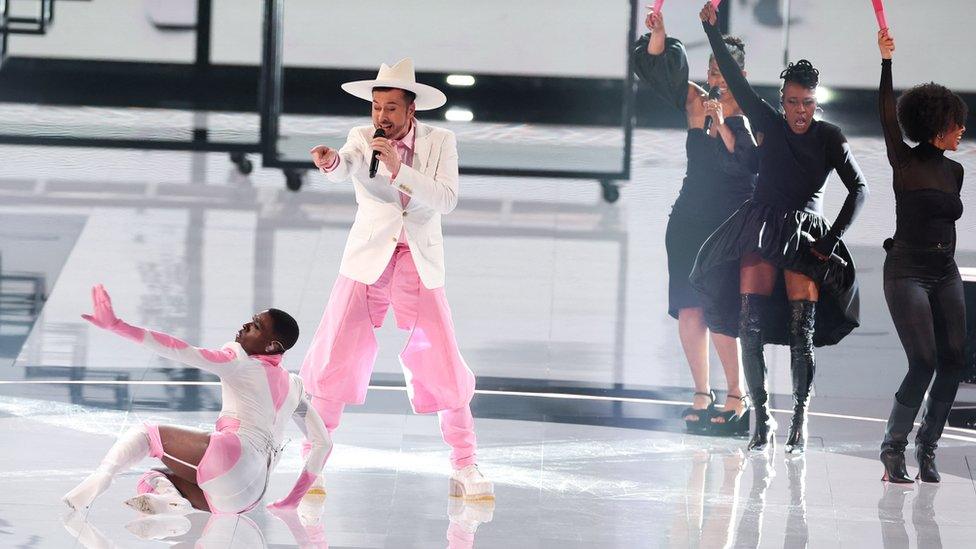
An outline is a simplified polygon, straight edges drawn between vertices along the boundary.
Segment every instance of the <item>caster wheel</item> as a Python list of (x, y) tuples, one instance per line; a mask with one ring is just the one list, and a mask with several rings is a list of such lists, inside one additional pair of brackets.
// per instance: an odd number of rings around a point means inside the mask
[(615, 203), (619, 199), (620, 195), (619, 186), (611, 181), (601, 181), (602, 198), (608, 203)]
[(300, 171), (288, 170), (284, 172), (286, 180), (286, 187), (290, 190), (296, 192), (300, 190), (303, 184), (303, 178), (304, 172)]
[(238, 152), (229, 153), (231, 162), (235, 164), (239, 172), (244, 175), (252, 173), (254, 167), (252, 162), (247, 158), (246, 154)]

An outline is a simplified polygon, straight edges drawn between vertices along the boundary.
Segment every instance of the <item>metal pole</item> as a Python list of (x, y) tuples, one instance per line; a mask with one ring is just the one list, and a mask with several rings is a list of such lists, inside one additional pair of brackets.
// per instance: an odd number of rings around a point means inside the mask
[(282, 14), (283, 0), (265, 0), (265, 7), (263, 27), (263, 47), (260, 77), (259, 100), (261, 150), (265, 166), (277, 160), (277, 143), (279, 135), (278, 123), (283, 101), (282, 29), (283, 19)]
[(196, 42), (195, 63), (197, 67), (205, 67), (210, 64), (211, 38), (212, 0), (197, 0), (196, 35)]
[(633, 131), (635, 120), (636, 83), (634, 73), (634, 62), (635, 64), (633, 41), (637, 31), (638, 5), (638, 0), (630, 0), (630, 20), (626, 44), (626, 71), (624, 85), (624, 104), (623, 121), (624, 139), (624, 161), (622, 173), (623, 179), (629, 179), (631, 170), (631, 158)]
[(0, 0), (0, 68), (2, 68), (7, 53), (8, 43), (8, 28), (7, 30), (9, 14), (9, 0)]
[(784, 15), (783, 22), (783, 65), (784, 69), (788, 65), (789, 59), (790, 22), (791, 0), (782, 0), (782, 10)]

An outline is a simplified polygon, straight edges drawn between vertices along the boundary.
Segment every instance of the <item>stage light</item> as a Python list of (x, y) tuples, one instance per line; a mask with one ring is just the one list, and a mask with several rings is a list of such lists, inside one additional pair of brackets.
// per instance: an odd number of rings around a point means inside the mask
[(466, 109), (456, 108), (449, 108), (445, 114), (445, 119), (449, 121), (458, 122), (469, 122), (473, 120), (474, 116), (472, 111)]
[(831, 89), (825, 86), (818, 86), (816, 92), (816, 98), (818, 103), (823, 104), (828, 103), (833, 100), (835, 96), (835, 92)]
[(469, 87), (475, 85), (475, 80), (474, 76), (470, 75), (462, 74), (452, 74), (447, 76), (447, 83), (452, 86), (463, 87)]

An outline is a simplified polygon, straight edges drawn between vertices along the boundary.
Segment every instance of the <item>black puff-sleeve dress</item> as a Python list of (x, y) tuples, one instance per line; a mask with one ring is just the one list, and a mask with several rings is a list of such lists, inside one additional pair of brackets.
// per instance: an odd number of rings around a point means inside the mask
[[(741, 259), (752, 252), (781, 270), (789, 270), (807, 275), (819, 284), (820, 299), (816, 311), (815, 346), (836, 344), (859, 325), (859, 295), (854, 262), (848, 249), (840, 239), (857, 215), (867, 195), (865, 179), (841, 130), (836, 125), (814, 120), (805, 134), (798, 134), (792, 131), (781, 114), (758, 96), (748, 83), (727, 51), (717, 28), (705, 22), (704, 27), (718, 64), (732, 93), (754, 126), (758, 137), (759, 175), (754, 195), (714, 232), (702, 246), (691, 274), (691, 284), (700, 295), (708, 328), (719, 333), (737, 337), (740, 311), (739, 272)], [(763, 320), (763, 339), (765, 343), (788, 345), (789, 308), (783, 278), (780, 274)], [(832, 226), (822, 215), (822, 195), (827, 178), (834, 169), (849, 192), (840, 212)], [(817, 241), (818, 251), (827, 255), (832, 251), (848, 262), (845, 267), (835, 261), (822, 262), (810, 253), (807, 235)]]
[[(748, 121), (742, 116), (726, 117), (725, 122), (735, 135), (735, 151), (729, 152), (721, 138), (708, 136), (701, 127), (689, 129), (686, 138), (687, 170), (678, 197), (672, 207), (665, 237), (669, 278), (669, 294), (668, 313), (676, 319), (680, 309), (702, 307), (701, 300), (690, 284), (689, 277), (700, 247), (715, 230), (753, 194), (758, 168), (756, 146)], [(685, 48), (679, 40), (668, 37), (664, 51), (659, 55), (647, 54), (648, 34), (635, 43), (636, 74), (649, 85), (656, 95), (666, 103), (683, 112), (686, 108), (689, 72)]]

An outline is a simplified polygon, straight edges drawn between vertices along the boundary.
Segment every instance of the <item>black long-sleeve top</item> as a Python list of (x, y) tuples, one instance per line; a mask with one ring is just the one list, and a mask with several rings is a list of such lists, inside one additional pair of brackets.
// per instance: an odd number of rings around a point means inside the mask
[[(690, 128), (686, 138), (687, 170), (679, 196), (673, 207), (673, 212), (683, 215), (723, 220), (753, 194), (759, 164), (756, 145), (748, 121), (742, 116), (725, 117), (725, 123), (735, 136), (734, 150), (730, 153), (720, 137), (711, 137), (701, 128)], [(655, 94), (667, 104), (685, 113), (688, 94), (689, 72), (686, 49), (679, 39), (666, 37), (664, 51), (658, 55), (648, 54), (647, 47), (650, 35), (646, 34), (635, 42), (635, 72), (640, 79), (648, 83)]]
[(827, 256), (849, 227), (861, 209), (868, 193), (866, 181), (840, 128), (832, 124), (816, 120), (811, 123), (807, 132), (799, 135), (790, 129), (784, 117), (753, 90), (725, 46), (718, 29), (707, 22), (702, 22), (716, 60), (729, 88), (761, 138), (759, 148), (759, 175), (753, 200), (781, 207), (822, 215), (822, 202), (823, 188), (831, 171), (836, 170), (841, 180), (848, 190), (848, 195), (838, 215), (824, 239), (816, 245), (816, 250)]
[(889, 162), (893, 170), (893, 184), (896, 201), (896, 239), (922, 245), (940, 244), (955, 247), (955, 222), (962, 216), (963, 206), (960, 195), (964, 174), (962, 165), (944, 156), (944, 151), (927, 142), (911, 147), (904, 142), (897, 118), (892, 79), (892, 61), (883, 59), (879, 92), (879, 109)]
[(681, 41), (669, 36), (665, 38), (665, 47), (661, 54), (655, 55), (650, 54), (647, 50), (650, 39), (650, 32), (639, 38), (634, 45), (635, 74), (643, 81), (649, 84), (652, 91), (663, 101), (679, 111), (684, 112), (686, 108), (689, 78), (689, 68), (686, 49)]

